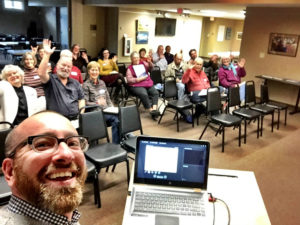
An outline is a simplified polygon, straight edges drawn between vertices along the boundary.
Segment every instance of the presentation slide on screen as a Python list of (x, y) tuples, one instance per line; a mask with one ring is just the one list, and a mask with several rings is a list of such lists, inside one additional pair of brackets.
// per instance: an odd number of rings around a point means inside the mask
[(154, 171), (170, 173), (177, 173), (178, 152), (179, 149), (176, 147), (169, 147), (153, 146), (150, 145), (146, 146), (145, 167), (145, 171)]

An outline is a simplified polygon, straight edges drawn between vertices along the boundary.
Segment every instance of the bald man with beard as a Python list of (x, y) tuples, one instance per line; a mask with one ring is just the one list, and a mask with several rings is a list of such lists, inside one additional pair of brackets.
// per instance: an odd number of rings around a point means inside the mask
[(11, 225), (47, 225), (54, 224), (79, 225), (79, 221), (80, 214), (77, 209), (82, 199), (83, 186), (85, 181), (87, 172), (84, 154), (88, 147), (88, 142), (86, 138), (79, 136), (77, 132), (68, 119), (57, 113), (52, 111), (43, 111), (28, 118), (10, 132), (6, 139), (5, 148), (5, 153), (6, 157), (3, 162), (2, 169), (6, 180), (12, 192), (12, 196), (7, 207), (1, 208), (0, 213), (0, 224)]

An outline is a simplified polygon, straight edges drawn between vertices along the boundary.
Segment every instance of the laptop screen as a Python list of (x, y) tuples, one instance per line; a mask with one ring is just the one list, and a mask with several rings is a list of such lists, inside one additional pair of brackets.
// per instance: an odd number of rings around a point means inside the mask
[(189, 140), (168, 138), (154, 137), (139, 136), (137, 141), (134, 182), (137, 183), (152, 184), (182, 187), (189, 187), (206, 189), (207, 185), (207, 181), (209, 157), (209, 142), (203, 141)]

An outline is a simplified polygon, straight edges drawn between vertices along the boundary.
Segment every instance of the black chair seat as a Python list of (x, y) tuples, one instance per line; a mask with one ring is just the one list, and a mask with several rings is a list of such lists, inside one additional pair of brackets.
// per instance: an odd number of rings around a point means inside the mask
[(135, 153), (136, 146), (137, 136), (132, 136), (134, 137), (129, 137), (129, 138), (124, 140), (121, 145), (123, 147), (128, 151), (133, 152), (131, 153)]
[(184, 110), (182, 109), (187, 109), (192, 107), (193, 104), (191, 102), (187, 101), (186, 101), (182, 99), (183, 100), (174, 100), (168, 101), (168, 107), (172, 108), (176, 108), (174, 109), (178, 108)]
[(0, 205), (4, 205), (4, 204), (8, 203), (9, 200), (11, 195), (11, 190), (6, 181), (4, 177), (4, 176), (1, 175), (0, 178)]
[(248, 108), (255, 110), (264, 114), (270, 114), (274, 112), (274, 108), (270, 107), (266, 105), (257, 104), (252, 106), (251, 106)]
[(89, 150), (85, 153), (86, 157), (92, 162), (97, 164), (95, 165), (100, 168), (106, 167), (113, 164), (120, 162), (126, 161), (127, 157), (127, 152), (118, 145), (111, 143), (107, 143), (103, 144), (89, 147)]
[(266, 106), (280, 110), (283, 110), (288, 108), (288, 106), (286, 104), (280, 103), (269, 101), (270, 102), (266, 103)]
[(95, 169), (96, 168), (95, 165), (88, 160), (86, 160), (86, 164), (87, 170), (88, 173), (92, 173)]
[(220, 123), (224, 126), (226, 127), (229, 126), (227, 127), (238, 125), (240, 124), (242, 120), (238, 117), (228, 114), (217, 114), (219, 115), (215, 115), (211, 116), (211, 117), (212, 122)]
[(244, 108), (240, 108), (235, 110), (234, 110), (231, 112), (235, 115), (245, 118), (251, 120), (249, 119), (254, 119), (259, 117), (261, 114), (258, 112), (250, 109)]

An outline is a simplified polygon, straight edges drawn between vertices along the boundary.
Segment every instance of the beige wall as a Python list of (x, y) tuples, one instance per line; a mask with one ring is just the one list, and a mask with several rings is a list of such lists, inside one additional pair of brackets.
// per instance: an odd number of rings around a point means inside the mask
[[(241, 32), (243, 31), (243, 27), (244, 21), (242, 20), (238, 20), (218, 18), (214, 18), (214, 21), (210, 21), (210, 18), (204, 16), (203, 21), (203, 26), (201, 44), (199, 54), (201, 56), (209, 57), (209, 53), (216, 52), (239, 52), (240, 50), (241, 41), (236, 39), (236, 36), (237, 32)], [(220, 41), (222, 42), (217, 41), (218, 29), (220, 25), (224, 25), (226, 29), (226, 27), (228, 27), (232, 28), (231, 36), (231, 40), (226, 40)]]
[[(171, 47), (171, 52), (174, 53), (179, 52), (182, 48), (184, 56), (184, 60), (188, 58), (188, 51), (192, 48), (199, 49), (200, 45), (202, 25), (202, 17), (194, 17), (184, 18), (179, 16), (175, 14), (170, 14), (171, 18), (177, 18), (175, 36), (169, 37), (155, 36), (155, 18), (159, 16), (155, 13), (135, 10), (120, 9), (119, 20), (119, 39), (118, 50), (119, 62), (130, 62), (129, 57), (123, 57), (123, 38), (125, 34), (132, 39), (133, 46), (132, 50), (137, 51), (141, 48), (146, 48), (147, 52), (150, 48), (155, 52), (158, 45), (162, 44), (163, 46), (170, 45)], [(148, 44), (136, 44), (136, 20), (140, 20), (144, 21), (148, 26), (149, 35), (149, 39)]]
[[(268, 54), (268, 50), (269, 36), (271, 32), (279, 33), (294, 34), (300, 35), (300, 8), (247, 8), (247, 13), (244, 25), (244, 30), (241, 48), (241, 57), (243, 57), (247, 60), (246, 65), (247, 75), (245, 79), (248, 80), (254, 80), (256, 83), (256, 95), (260, 97), (260, 91), (259, 87), (261, 80), (254, 77), (261, 74), (270, 75), (279, 77), (300, 80), (299, 70), (300, 54), (298, 52), (296, 57), (291, 57)], [(269, 94), (271, 99), (274, 100), (291, 104), (295, 104), (298, 89), (290, 85), (286, 85), (275, 82), (269, 82)]]
[[(106, 8), (101, 7), (89, 6), (83, 5), (81, 0), (73, 0), (72, 3), (72, 41), (71, 45), (77, 43), (82, 47), (86, 48), (88, 50), (88, 54), (93, 57), (97, 56), (100, 49), (106, 45), (105, 36), (105, 22)], [(97, 25), (97, 30), (90, 30), (90, 25)]]

